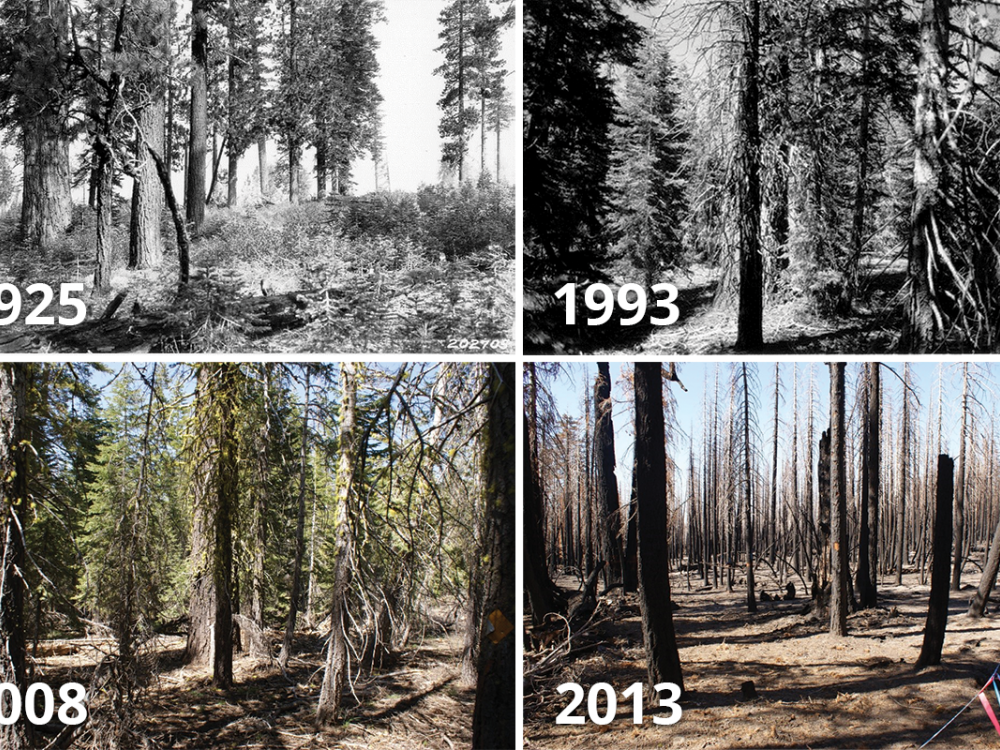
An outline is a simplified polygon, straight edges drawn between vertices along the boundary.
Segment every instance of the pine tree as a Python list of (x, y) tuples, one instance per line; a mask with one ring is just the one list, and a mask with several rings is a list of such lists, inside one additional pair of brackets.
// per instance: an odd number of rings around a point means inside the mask
[(610, 130), (616, 106), (608, 65), (633, 65), (642, 37), (638, 26), (621, 12), (619, 2), (594, 4), (586, 0), (564, 0), (556, 4), (547, 0), (526, 0), (524, 4), (524, 125), (525, 245), (540, 247), (550, 259), (563, 256), (587, 240), (600, 235), (609, 197), (606, 181), (611, 151)]
[(616, 237), (618, 246), (642, 274), (648, 288), (659, 279), (662, 273), (676, 264), (682, 249), (682, 230), (685, 207), (683, 166), (687, 137), (681, 116), (679, 82), (667, 50), (653, 38), (649, 38), (641, 50), (637, 64), (628, 71), (620, 100), (621, 122), (611, 128), (614, 149), (608, 183), (613, 192), (614, 211), (609, 226)]

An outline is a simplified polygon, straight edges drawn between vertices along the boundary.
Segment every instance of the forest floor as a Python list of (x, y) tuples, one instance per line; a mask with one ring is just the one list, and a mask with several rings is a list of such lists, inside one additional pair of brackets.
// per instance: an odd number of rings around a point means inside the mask
[(64, 240), (42, 253), (16, 250), (16, 216), (0, 217), (0, 266), (0, 279), (14, 284), (23, 292), (32, 283), (45, 283), (54, 289), (55, 301), (43, 314), (58, 316), (72, 313), (58, 306), (60, 283), (83, 283), (87, 319), (77, 326), (25, 325), (24, 318), (41, 298), (24, 296), (24, 310), (14, 323), (0, 326), (0, 352), (166, 352), (272, 353), (361, 352), (514, 352), (515, 261), (501, 252), (449, 261), (428, 253), (411, 241), (381, 237), (344, 238), (332, 221), (329, 206), (312, 204), (209, 209), (201, 232), (191, 241), (190, 284), (181, 292), (172, 224), (164, 221), (163, 234), (168, 251), (159, 267), (147, 270), (127, 270), (128, 225), (121, 217), (114, 227), (115, 268), (111, 292), (97, 293), (92, 285), (95, 262), (93, 216), (80, 210), (78, 222)]
[[(138, 731), (157, 747), (190, 750), (371, 748), (375, 750), (452, 750), (470, 745), (475, 690), (458, 680), (463, 636), (452, 632), (411, 644), (391, 667), (354, 676), (354, 683), (345, 690), (346, 718), (341, 725), (318, 732), (314, 724), (325, 656), (325, 641), (317, 634), (297, 635), (295, 656), (290, 660), (287, 679), (274, 664), (261, 664), (245, 655), (234, 658), (235, 687), (226, 692), (211, 685), (211, 668), (192, 668), (183, 664), (184, 637), (165, 637), (158, 642), (160, 669), (142, 705)], [(70, 654), (46, 656), (36, 666), (36, 677), (43, 674), (52, 685), (73, 679), (87, 684), (101, 652), (85, 641), (46, 641), (44, 652), (70, 650)], [(72, 644), (68, 650), (59, 644)]]
[[(555, 725), (555, 718), (569, 703), (571, 693), (557, 694), (559, 684), (574, 681), (586, 689), (598, 682), (608, 682), (621, 694), (630, 684), (647, 679), (637, 594), (602, 598), (591, 624), (573, 635), (573, 653), (532, 674), (541, 653), (533, 653), (525, 662), (524, 734), (526, 750), (568, 748), (918, 748), (949, 720), (983, 687), (1000, 659), (1000, 617), (994, 614), (975, 621), (964, 615), (978, 576), (970, 575), (959, 594), (952, 594), (942, 665), (914, 672), (927, 612), (928, 584), (921, 584), (917, 573), (905, 574), (902, 586), (881, 583), (878, 608), (850, 614), (846, 639), (829, 635), (828, 625), (803, 612), (809, 600), (759, 602), (756, 615), (747, 614), (745, 589), (729, 592), (701, 586), (693, 571), (689, 583), (685, 575), (674, 573), (670, 578), (685, 689), (682, 720), (670, 727), (653, 724), (648, 707), (642, 726), (632, 725), (631, 701), (618, 697), (618, 718), (606, 726)], [(1000, 739), (977, 700), (928, 747), (932, 748), (1000, 748)], [(744, 701), (740, 684), (753, 680), (758, 698)], [(764, 570), (758, 584), (773, 595), (779, 588)], [(580, 580), (564, 576), (557, 582), (570, 593), (576, 592)], [(575, 713), (585, 716), (586, 702)]]
[[(565, 301), (547, 298), (530, 279), (525, 279), (525, 345), (527, 354), (586, 354), (603, 356), (629, 354), (709, 355), (739, 354), (734, 345), (737, 336), (736, 293), (720, 291), (720, 269), (698, 262), (674, 273), (670, 280), (680, 291), (675, 303), (681, 312), (678, 322), (669, 326), (653, 326), (646, 322), (654, 313), (650, 296), (650, 311), (642, 323), (625, 327), (618, 322), (624, 315), (618, 307), (609, 323), (591, 328), (585, 321), (592, 315), (582, 304), (583, 295), (578, 289), (577, 326), (565, 326)], [(898, 350), (903, 310), (901, 293), (906, 277), (905, 258), (866, 259), (861, 271), (861, 286), (850, 315), (843, 316), (818, 308), (813, 297), (804, 293), (777, 298), (765, 296), (763, 327), (764, 348), (756, 354), (860, 354)], [(625, 280), (613, 278), (607, 282), (616, 291)], [(560, 277), (556, 283), (543, 285), (555, 288), (569, 277)], [(655, 315), (662, 317), (667, 313), (655, 309)]]

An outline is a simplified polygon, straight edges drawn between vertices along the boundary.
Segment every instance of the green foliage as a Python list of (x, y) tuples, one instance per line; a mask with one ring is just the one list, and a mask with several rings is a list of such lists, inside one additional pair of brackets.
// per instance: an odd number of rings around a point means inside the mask
[(686, 154), (687, 134), (680, 110), (680, 87), (673, 64), (666, 49), (650, 37), (641, 51), (637, 65), (627, 73), (621, 101), (621, 122), (612, 128), (614, 147), (609, 185), (613, 192), (614, 213), (609, 223), (618, 247), (643, 275), (647, 287), (660, 280), (661, 272), (677, 266), (682, 250), (682, 226), (686, 216), (684, 161)]
[(566, 254), (575, 246), (601, 234), (608, 197), (606, 182), (611, 150), (610, 129), (616, 105), (608, 66), (634, 64), (641, 37), (639, 27), (618, 10), (619, 3), (594, 3), (587, 0), (524, 0), (524, 127), (525, 243), (543, 248), (549, 255)]
[(421, 187), (417, 197), (421, 212), (424, 243), (430, 252), (439, 253), (450, 259), (477, 256), (487, 251), (492, 245), (504, 250), (512, 246), (515, 230), (514, 191), (512, 186), (488, 185), (478, 189), (467, 183), (457, 188), (438, 186)]
[(101, 415), (107, 427), (95, 462), (89, 467), (94, 476), (88, 487), (90, 506), (82, 544), (87, 575), (82, 584), (81, 601), (111, 627), (119, 639), (129, 643), (165, 615), (176, 615), (183, 611), (185, 578), (185, 516), (177, 483), (178, 413), (165, 406), (170, 386), (165, 366), (156, 365), (146, 368), (126, 366), (115, 381)]

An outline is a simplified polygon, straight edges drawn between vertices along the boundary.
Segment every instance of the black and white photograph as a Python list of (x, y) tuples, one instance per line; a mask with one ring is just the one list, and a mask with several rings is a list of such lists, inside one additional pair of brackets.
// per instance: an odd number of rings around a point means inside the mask
[(524, 339), (526, 354), (667, 354), (990, 353), (1000, 347), (1000, 191), (999, 19), (996, 2), (953, 3), (948, 0), (678, 0), (524, 1)]
[(274, 353), (317, 352), (513, 353), (515, 346), (515, 187), (520, 156), (514, 120), (520, 85), (520, 37), (514, 0), (0, 0), (0, 352)]

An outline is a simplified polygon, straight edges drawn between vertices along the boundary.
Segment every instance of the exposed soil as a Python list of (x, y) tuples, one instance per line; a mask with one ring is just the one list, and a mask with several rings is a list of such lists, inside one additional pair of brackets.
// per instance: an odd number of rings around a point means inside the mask
[[(313, 633), (296, 638), (296, 656), (290, 661), (287, 679), (275, 665), (260, 664), (243, 655), (234, 660), (235, 688), (224, 692), (211, 685), (211, 668), (193, 668), (182, 665), (183, 637), (163, 638), (158, 645), (161, 669), (145, 700), (139, 729), (156, 747), (195, 750), (247, 748), (369, 748), (390, 750), (428, 749), (451, 750), (471, 744), (471, 721), (475, 688), (464, 686), (458, 679), (462, 637), (454, 634), (429, 638), (402, 652), (391, 667), (354, 676), (353, 684), (346, 692), (346, 717), (341, 725), (318, 732), (314, 723), (325, 651), (323, 639)], [(55, 684), (74, 679), (87, 684), (101, 652), (86, 641), (73, 641), (69, 654), (43, 656), (36, 665), (36, 678)], [(68, 650), (47, 641), (45, 652)]]
[[(630, 684), (645, 681), (646, 673), (637, 594), (602, 598), (590, 628), (573, 636), (574, 655), (552, 661), (556, 668), (530, 674), (538, 656), (565, 643), (565, 629), (546, 651), (525, 659), (524, 748), (918, 748), (976, 695), (1000, 660), (1000, 618), (996, 614), (972, 621), (965, 613), (979, 574), (968, 574), (961, 593), (952, 595), (942, 665), (915, 672), (913, 667), (920, 650), (930, 584), (920, 584), (918, 573), (905, 574), (902, 587), (880, 583), (878, 608), (850, 614), (848, 638), (829, 636), (827, 624), (803, 612), (809, 601), (758, 602), (758, 614), (747, 614), (745, 589), (737, 585), (733, 592), (704, 587), (696, 574), (673, 573), (671, 580), (685, 691), (682, 720), (673, 726), (654, 725), (650, 717), (658, 711), (647, 707), (643, 725), (632, 724), (631, 700), (619, 697)], [(569, 703), (570, 693), (557, 694), (558, 684), (575, 681), (587, 689), (596, 682), (608, 682), (618, 690), (618, 717), (608, 725), (555, 725), (555, 718)], [(1000, 738), (977, 700), (928, 747), (932, 748), (1000, 748)], [(740, 684), (752, 679), (759, 698), (744, 701)], [(757, 583), (775, 594), (778, 583), (769, 576)], [(558, 583), (576, 590), (579, 581), (565, 576)], [(576, 713), (585, 714), (586, 702)]]

